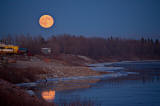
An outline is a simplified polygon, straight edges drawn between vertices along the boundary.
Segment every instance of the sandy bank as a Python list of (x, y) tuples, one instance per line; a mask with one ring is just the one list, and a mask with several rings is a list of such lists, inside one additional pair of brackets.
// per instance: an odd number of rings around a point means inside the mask
[[(105, 73), (103, 73), (94, 71), (85, 66), (76, 66), (72, 65), (64, 64), (64, 61), (63, 61), (52, 59), (45, 58), (45, 59), (41, 57), (37, 58), (38, 57), (33, 57), (29, 59), (17, 59), (15, 63), (11, 63), (6, 66), (8, 67), (0, 67), (0, 78), (4, 79), (13, 83), (34, 82), (33, 81), (45, 79), (50, 78), (61, 78), (68, 77), (85, 76), (95, 76), (100, 75)], [(82, 63), (82, 60), (81, 61)]]

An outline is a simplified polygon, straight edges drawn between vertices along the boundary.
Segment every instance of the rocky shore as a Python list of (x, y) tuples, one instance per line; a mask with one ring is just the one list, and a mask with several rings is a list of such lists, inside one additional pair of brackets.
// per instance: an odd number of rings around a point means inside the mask
[[(45, 79), (50, 78), (58, 78), (82, 76), (95, 76), (103, 74), (99, 72), (97, 72), (92, 70), (88, 67), (84, 65), (79, 66), (64, 64), (64, 62), (62, 61), (50, 59), (45, 59), (47, 60), (36, 58), (34, 56), (34, 59), (32, 58), (28, 60), (16, 60), (16, 62), (15, 63), (11, 63), (6, 66), (8, 67), (1, 67), (1, 78), (11, 81), (13, 83), (34, 82), (33, 81)], [(11, 77), (6, 77), (6, 76), (10, 76)]]
[[(28, 82), (32, 82), (49, 78), (64, 78), (68, 77), (85, 76), (95, 76), (100, 75), (105, 73), (103, 73), (94, 71), (88, 68), (85, 64), (92, 63), (89, 59), (83, 56), (77, 58), (72, 56), (69, 57), (69, 58), (67, 57), (67, 61), (60, 59), (53, 59), (44, 57), (36, 56), (35, 57), (25, 58), (17, 58), (16, 56), (16, 61), (13, 61), (13, 57), (8, 60), (11, 62), (4, 66), (1, 63), (0, 68), (0, 86), (1, 86), (0, 90), (0, 94), (1, 104), (7, 106), (18, 106), (16, 105), (22, 106), (20, 105), (27, 106), (40, 106), (38, 105), (47, 106), (53, 105), (55, 104), (46, 103), (45, 101), (38, 99), (35, 95), (34, 97), (30, 95), (22, 88), (16, 86), (15, 84), (20, 83)], [(80, 63), (82, 64), (78, 64), (78, 60)], [(71, 57), (73, 57), (69, 60), (68, 60)], [(22, 99), (21, 100), (21, 101), (18, 100)]]

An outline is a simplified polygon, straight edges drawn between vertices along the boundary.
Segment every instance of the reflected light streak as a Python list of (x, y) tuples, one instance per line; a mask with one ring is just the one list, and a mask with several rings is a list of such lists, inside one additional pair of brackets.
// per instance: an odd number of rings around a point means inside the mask
[(41, 94), (42, 98), (47, 101), (53, 101), (55, 97), (55, 91), (54, 90), (50, 90), (48, 91), (43, 91)]

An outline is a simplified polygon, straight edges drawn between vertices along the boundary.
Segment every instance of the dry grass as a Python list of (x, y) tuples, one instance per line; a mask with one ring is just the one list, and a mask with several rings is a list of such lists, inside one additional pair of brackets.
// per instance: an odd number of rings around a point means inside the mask
[(41, 70), (37, 71), (34, 70), (36, 69), (31, 68), (23, 69), (15, 68), (11, 67), (13, 68), (5, 67), (7, 68), (0, 68), (0, 78), (8, 81), (12, 83), (18, 83), (27, 82), (36, 81), (38, 79), (36, 75), (38, 74), (42, 74), (45, 72)]

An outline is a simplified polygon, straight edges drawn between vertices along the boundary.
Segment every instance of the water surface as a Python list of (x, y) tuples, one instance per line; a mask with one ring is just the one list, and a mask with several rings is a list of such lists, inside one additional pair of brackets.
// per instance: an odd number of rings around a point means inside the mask
[(71, 102), (75, 100), (83, 101), (88, 100), (94, 101), (95, 106), (96, 105), (109, 106), (160, 106), (160, 61), (139, 61), (133, 62), (129, 61), (126, 61), (122, 62), (108, 63), (104, 63), (94, 64), (90, 65), (91, 69), (98, 71), (107, 71), (112, 72), (112, 73), (108, 75), (104, 75), (100, 77), (95, 76), (93, 77), (67, 78), (69, 79), (59, 80), (51, 79), (46, 83), (40, 83), (33, 87), (35, 94), (39, 97), (48, 101), (48, 102), (52, 102), (59, 103), (63, 101), (67, 102)]

